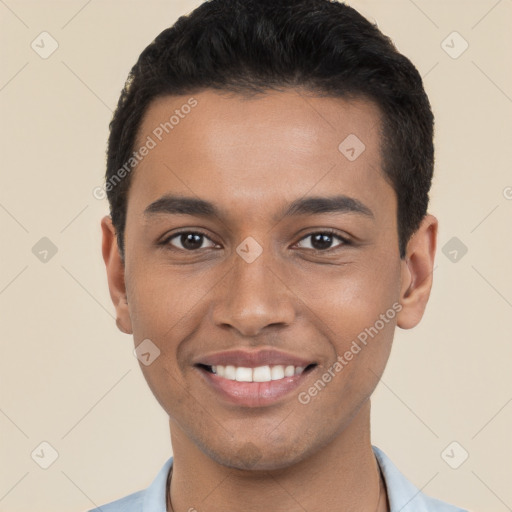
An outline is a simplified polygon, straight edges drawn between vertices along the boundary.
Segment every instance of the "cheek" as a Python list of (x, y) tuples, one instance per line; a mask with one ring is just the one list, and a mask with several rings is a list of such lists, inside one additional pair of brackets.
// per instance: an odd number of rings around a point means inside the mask
[(294, 290), (310, 311), (315, 313), (318, 328), (324, 332), (327, 338), (346, 340), (354, 338), (366, 328), (371, 326), (398, 301), (400, 288), (400, 267), (398, 263), (381, 258), (371, 261), (363, 260), (336, 267), (319, 269), (316, 273), (304, 271), (295, 280)]
[(149, 365), (140, 364), (144, 377), (157, 400), (167, 412), (180, 407), (180, 403), (187, 398), (187, 373), (190, 369), (185, 362), (187, 358), (182, 348), (188, 344), (182, 342), (188, 339), (201, 323), (204, 316), (204, 309), (208, 297), (207, 293), (217, 281), (212, 273), (193, 274), (173, 269), (164, 264), (158, 265), (145, 263), (141, 258), (130, 267), (130, 278), (127, 282), (130, 312), (135, 347), (148, 338), (160, 355)]
[(187, 325), (198, 311), (205, 299), (205, 292), (208, 288), (208, 284), (205, 274), (195, 275), (174, 270), (165, 265), (146, 265), (142, 262), (132, 266), (131, 278), (128, 287), (130, 311), (134, 336), (136, 342), (146, 338), (153, 339), (163, 346), (169, 345), (173, 339), (179, 339), (180, 333), (185, 331)]
[(152, 393), (162, 408), (171, 418), (181, 418), (187, 425), (194, 422), (199, 423), (200, 419), (204, 414), (204, 405), (201, 404), (201, 399), (197, 400), (194, 393), (190, 389), (187, 383), (175, 361), (163, 354), (148, 366), (141, 365), (142, 372), (147, 383)]
[(390, 259), (381, 258), (373, 261), (354, 263), (331, 271), (320, 279), (306, 273), (298, 281), (301, 287), (300, 294), (307, 306), (305, 310), (310, 320), (329, 342), (332, 348), (332, 357), (321, 370), (319, 377), (329, 380), (328, 389), (321, 401), (328, 401), (334, 408), (332, 413), (337, 414), (336, 404), (346, 403), (349, 398), (356, 403), (362, 401), (371, 394), (383, 371), (390, 353), (397, 315), (400, 281), (400, 265)]

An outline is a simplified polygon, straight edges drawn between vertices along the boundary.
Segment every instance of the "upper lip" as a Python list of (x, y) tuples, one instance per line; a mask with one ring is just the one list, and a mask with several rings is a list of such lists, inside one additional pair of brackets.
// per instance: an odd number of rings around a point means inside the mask
[(235, 350), (219, 352), (207, 355), (197, 358), (194, 364), (200, 364), (208, 366), (225, 365), (229, 365), (252, 368), (263, 366), (281, 365), (285, 366), (292, 365), (298, 367), (306, 367), (314, 363), (314, 361), (304, 359), (295, 355), (273, 349), (262, 349), (255, 351)]

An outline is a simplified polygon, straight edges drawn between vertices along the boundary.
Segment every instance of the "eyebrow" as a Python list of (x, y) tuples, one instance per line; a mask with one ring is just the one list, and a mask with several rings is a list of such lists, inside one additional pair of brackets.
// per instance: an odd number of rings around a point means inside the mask
[(283, 218), (299, 215), (311, 215), (327, 213), (354, 213), (363, 215), (368, 217), (375, 218), (371, 209), (357, 199), (342, 195), (329, 197), (312, 197), (302, 198), (292, 202), (282, 215)]
[(218, 209), (213, 203), (200, 199), (189, 197), (170, 195), (166, 195), (151, 203), (144, 211), (144, 216), (147, 218), (158, 215), (165, 214), (171, 215), (174, 214), (180, 214), (205, 217), (219, 216), (220, 213)]
[[(294, 201), (282, 212), (274, 217), (275, 220), (301, 215), (317, 215), (325, 213), (356, 213), (367, 217), (374, 218), (374, 215), (371, 209), (357, 199), (342, 195), (327, 197), (311, 197), (301, 198)], [(166, 195), (151, 203), (144, 211), (144, 217), (148, 219), (154, 216), (161, 215), (187, 215), (203, 217), (221, 217), (221, 211), (211, 202), (201, 199), (190, 197), (171, 195)]]

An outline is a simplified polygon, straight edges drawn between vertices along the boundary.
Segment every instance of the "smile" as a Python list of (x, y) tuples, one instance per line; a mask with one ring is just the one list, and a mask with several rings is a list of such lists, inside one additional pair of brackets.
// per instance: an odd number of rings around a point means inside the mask
[(233, 405), (245, 407), (259, 407), (268, 406), (284, 400), (300, 387), (319, 364), (299, 356), (270, 349), (255, 351), (236, 350), (202, 356), (194, 361), (193, 365), (199, 373), (201, 380), (214, 395), (218, 399), (228, 405)]
[(231, 365), (216, 365), (207, 368), (213, 373), (224, 379), (241, 382), (265, 382), (281, 380), (287, 377), (291, 377), (302, 374), (306, 368), (292, 365), (259, 366), (254, 368), (246, 367), (238, 367)]

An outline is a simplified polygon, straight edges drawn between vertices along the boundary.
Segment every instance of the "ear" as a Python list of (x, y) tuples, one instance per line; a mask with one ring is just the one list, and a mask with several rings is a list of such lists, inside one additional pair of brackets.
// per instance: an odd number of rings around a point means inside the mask
[(427, 214), (422, 221), (419, 228), (412, 236), (407, 246), (405, 259), (401, 263), (401, 280), (400, 301), (402, 308), (397, 317), (397, 324), (400, 328), (407, 329), (413, 328), (420, 322), (425, 310), (431, 290), (433, 279), (433, 268), (437, 242), (438, 222), (434, 216)]
[(111, 298), (116, 310), (116, 326), (124, 333), (129, 334), (133, 334), (128, 306), (125, 282), (125, 269), (124, 264), (121, 258), (114, 226), (113, 226), (111, 216), (105, 216), (101, 221), (102, 235), (102, 254), (106, 267), (109, 289)]

